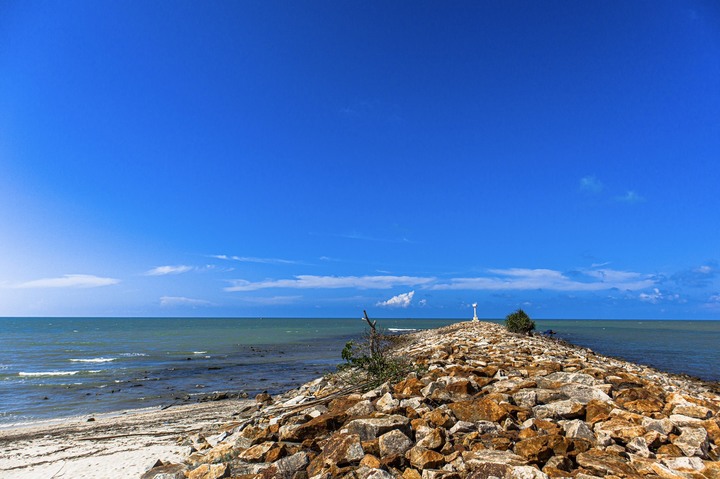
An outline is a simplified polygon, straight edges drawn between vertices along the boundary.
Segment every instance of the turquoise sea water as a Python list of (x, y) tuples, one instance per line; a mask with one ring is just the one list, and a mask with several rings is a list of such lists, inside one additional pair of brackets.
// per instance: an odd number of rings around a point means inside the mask
[[(333, 369), (340, 361), (340, 352), (346, 341), (361, 336), (367, 325), (359, 319), (157, 318), (0, 318), (0, 425), (67, 416), (86, 415), (134, 408), (158, 406), (197, 400), (218, 391), (253, 395), (266, 390), (274, 394), (289, 389)], [(539, 331), (554, 329), (558, 337), (607, 355), (620, 357), (672, 372), (689, 374), (707, 380), (720, 382), (720, 322), (716, 321), (536, 321)], [(380, 319), (378, 325), (391, 330), (429, 329), (460, 321), (449, 319)]]

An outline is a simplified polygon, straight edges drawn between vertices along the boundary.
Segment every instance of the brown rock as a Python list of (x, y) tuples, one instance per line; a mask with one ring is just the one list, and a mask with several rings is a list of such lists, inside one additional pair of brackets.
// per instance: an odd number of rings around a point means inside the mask
[(262, 443), (251, 447), (242, 452), (238, 456), (238, 458), (243, 461), (252, 463), (261, 462), (265, 462), (266, 455), (272, 448), (276, 446), (276, 443), (269, 441)]
[(423, 415), (423, 419), (427, 422), (431, 423), (436, 426), (446, 428), (452, 427), (455, 421), (453, 417), (445, 411), (440, 409), (435, 409)]
[(415, 446), (406, 452), (405, 456), (413, 467), (423, 470), (426, 469), (432, 469), (441, 467), (444, 463), (444, 456), (437, 452), (421, 447)]
[(714, 445), (720, 446), (720, 426), (717, 419), (709, 419), (702, 423), (703, 428), (707, 431), (709, 438), (716, 444)]
[(450, 383), (445, 387), (446, 391), (453, 397), (468, 397), (472, 395), (477, 392), (474, 386), (469, 380), (465, 379), (461, 379)]
[(448, 406), (458, 420), (471, 422), (484, 421), (500, 422), (510, 416), (504, 408), (494, 401), (489, 399), (484, 398), (482, 399), (476, 399), (451, 403)]
[(599, 421), (607, 419), (613, 407), (612, 404), (605, 402), (594, 400), (590, 400), (586, 405), (586, 414), (585, 419), (587, 423), (594, 424)]
[(334, 465), (340, 467), (359, 462), (365, 454), (362, 448), (359, 435), (355, 434), (351, 434), (335, 433), (325, 444), (321, 453), (311, 461), (307, 473), (311, 476), (317, 475), (325, 466)]
[(602, 423), (597, 424), (595, 428), (595, 432), (605, 432), (612, 438), (626, 443), (637, 437), (642, 436), (648, 431), (642, 426), (636, 425), (620, 418), (614, 418)]
[(622, 477), (639, 475), (638, 473), (625, 459), (620, 456), (597, 450), (591, 450), (577, 455), (576, 460), (579, 465), (591, 471), (593, 474), (601, 476), (614, 475)]
[(411, 396), (419, 396), (421, 390), (426, 386), (423, 382), (416, 378), (409, 378), (396, 384), (393, 389), (398, 396), (410, 397)]
[(188, 479), (220, 479), (230, 477), (230, 467), (226, 464), (223, 463), (219, 464), (203, 464), (193, 470), (188, 472), (187, 475)]
[(531, 463), (544, 465), (549, 458), (556, 454), (562, 455), (566, 454), (571, 443), (571, 441), (559, 435), (541, 435), (515, 443), (514, 452), (524, 458)]
[(445, 434), (443, 429), (439, 428), (432, 429), (421, 439), (417, 441), (417, 445), (429, 449), (437, 450), (443, 446), (445, 442)]
[(185, 472), (187, 468), (185, 465), (172, 463), (164, 464), (159, 460), (151, 469), (143, 474), (140, 479), (154, 479), (158, 478), (165, 479), (185, 479), (186, 477)]
[(664, 444), (657, 448), (657, 454), (661, 455), (670, 456), (676, 457), (683, 456), (683, 451), (677, 446), (673, 444)]
[(373, 469), (381, 468), (380, 467), (381, 464), (379, 459), (375, 456), (370, 454), (366, 454), (360, 462), (359, 465), (362, 467), (367, 467)]
[(309, 438), (315, 438), (335, 430), (341, 425), (343, 416), (333, 413), (328, 412), (310, 420), (307, 422), (289, 430), (283, 434), (281, 438), (286, 441), (299, 442)]
[(422, 477), (420, 473), (415, 469), (411, 468), (407, 468), (403, 471), (402, 475), (403, 479), (422, 479)]
[(563, 419), (572, 419), (581, 418), (586, 416), (586, 406), (578, 401), (571, 399), (567, 400), (557, 401), (547, 404), (536, 406), (533, 409), (535, 416), (542, 419), (546, 418)]
[(410, 420), (402, 415), (392, 415), (383, 417), (355, 419), (347, 423), (344, 427), (351, 434), (358, 434), (362, 441), (372, 440), (389, 431), (396, 429), (406, 432), (408, 432)]

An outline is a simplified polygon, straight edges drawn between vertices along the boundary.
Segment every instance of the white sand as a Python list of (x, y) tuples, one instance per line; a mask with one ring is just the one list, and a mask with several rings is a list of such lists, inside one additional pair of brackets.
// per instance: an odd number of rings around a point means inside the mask
[(224, 401), (178, 406), (163, 410), (129, 411), (115, 415), (95, 416), (96, 421), (88, 422), (88, 417), (56, 422), (37, 423), (19, 428), (0, 429), (0, 476), (4, 479), (27, 479), (84, 478), (101, 479), (138, 478), (159, 459), (165, 462), (182, 462), (189, 452), (189, 447), (178, 444), (178, 439), (199, 432), (210, 432), (231, 421), (234, 414), (248, 407), (249, 401)]

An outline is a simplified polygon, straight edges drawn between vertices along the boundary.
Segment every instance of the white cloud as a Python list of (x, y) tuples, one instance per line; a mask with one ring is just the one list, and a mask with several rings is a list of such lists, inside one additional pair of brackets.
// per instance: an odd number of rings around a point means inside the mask
[(376, 306), (385, 307), (395, 307), (406, 308), (410, 306), (413, 297), (416, 291), (410, 291), (410, 292), (397, 295), (387, 300), (376, 303)]
[(652, 293), (643, 293), (639, 294), (639, 298), (641, 301), (648, 302), (653, 304), (657, 304), (662, 301), (680, 301), (680, 295), (676, 294), (669, 294), (663, 293), (657, 288), (653, 288)]
[(225, 291), (252, 291), (271, 288), (317, 289), (354, 288), (363, 289), (389, 289), (396, 286), (411, 286), (428, 284), (434, 282), (435, 278), (403, 276), (329, 276), (299, 275), (291, 279), (269, 280), (257, 282), (252, 282), (245, 280), (232, 280), (232, 286), (225, 288)]
[(548, 269), (535, 269), (511, 268), (489, 270), (494, 276), (484, 277), (454, 278), (445, 283), (434, 284), (430, 289), (441, 290), (533, 290), (540, 289), (562, 291), (598, 291), (616, 288), (623, 290), (641, 290), (652, 286), (656, 283), (649, 275), (605, 269), (579, 272), (571, 278), (562, 272)]
[(240, 300), (247, 303), (262, 305), (282, 305), (293, 304), (297, 303), (303, 299), (303, 296), (299, 295), (286, 295), (282, 296), (262, 297), (244, 297)]
[(146, 272), (145, 275), (152, 276), (159, 276), (173, 274), (179, 274), (191, 271), (194, 269), (193, 267), (184, 265), (172, 266), (169, 265), (165, 266), (160, 266), (152, 269)]
[(89, 288), (113, 285), (121, 281), (117, 279), (100, 277), (92, 275), (78, 274), (70, 274), (55, 278), (46, 278), (20, 283), (14, 287), (19, 288)]
[(580, 180), (580, 190), (590, 193), (599, 193), (603, 191), (604, 187), (603, 183), (596, 178), (596, 177), (591, 175), (584, 177)]
[(165, 296), (160, 297), (160, 305), (163, 307), (167, 307), (190, 306), (194, 307), (201, 306), (210, 306), (213, 304), (210, 302), (205, 300), (183, 297)]
[(630, 190), (631, 191), (627, 191), (625, 195), (616, 197), (616, 201), (620, 202), (633, 204), (636, 203), (644, 202), (645, 198), (634, 191)]
[(427, 299), (421, 299), (418, 303), (419, 306), (421, 307), (425, 307), (427, 304)]
[(292, 260), (283, 259), (279, 258), (264, 258), (256, 257), (220, 255), (211, 255), (210, 257), (217, 259), (228, 261), (247, 262), (251, 263), (268, 264), (300, 264), (300, 262)]

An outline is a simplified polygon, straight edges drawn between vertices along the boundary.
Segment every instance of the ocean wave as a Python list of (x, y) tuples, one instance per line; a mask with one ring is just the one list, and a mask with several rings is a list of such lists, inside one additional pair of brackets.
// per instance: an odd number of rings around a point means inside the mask
[(99, 363), (102, 363), (114, 361), (118, 358), (113, 358), (97, 357), (99, 358), (79, 359), (69, 359), (69, 361), (74, 362)]
[(125, 357), (147, 357), (148, 355), (149, 354), (134, 352), (130, 353), (121, 353), (120, 356)]
[(198, 355), (202, 354), (206, 354), (208, 352), (206, 351), (194, 351), (193, 354)]
[(82, 373), (88, 373), (92, 374), (101, 372), (101, 370), (94, 370), (82, 371), (77, 370), (73, 371), (53, 371), (31, 372), (18, 372), (18, 376), (27, 377), (32, 377), (55, 376), (73, 376)]
[(388, 331), (393, 332), (407, 332), (418, 331), (418, 329), (408, 328), (388, 328)]

